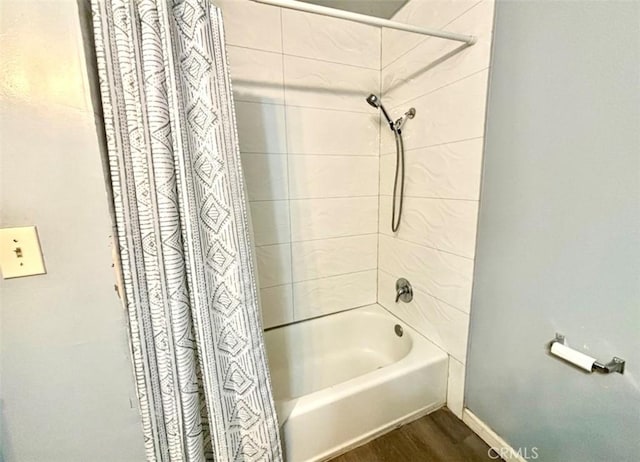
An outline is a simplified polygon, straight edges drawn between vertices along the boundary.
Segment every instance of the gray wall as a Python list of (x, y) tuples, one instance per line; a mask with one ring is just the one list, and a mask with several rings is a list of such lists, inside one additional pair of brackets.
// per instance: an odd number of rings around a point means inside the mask
[(115, 278), (111, 255), (111, 223), (100, 153), (85, 66), (76, 1), (32, 2), (3, 0), (0, 5), (0, 223), (2, 227), (28, 225), (37, 225), (47, 271), (46, 275), (0, 281), (1, 299), (0, 316), (2, 453), (6, 462), (140, 462), (144, 460), (143, 441), (127, 344), (125, 314), (114, 289)]
[[(640, 283), (640, 2), (555, 2), (498, 2), (491, 77), (483, 179), (467, 373), (466, 406), (516, 449), (537, 446), (541, 461), (637, 461), (640, 450)], [(565, 334), (573, 347), (608, 361), (614, 354), (628, 360), (625, 375), (587, 375), (545, 354), (545, 345), (557, 331)]]

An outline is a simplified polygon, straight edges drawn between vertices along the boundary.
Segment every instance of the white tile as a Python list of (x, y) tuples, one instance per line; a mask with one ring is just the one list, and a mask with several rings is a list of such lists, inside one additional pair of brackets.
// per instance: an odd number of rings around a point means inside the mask
[(259, 284), (261, 288), (269, 287), (291, 283), (292, 279), (291, 274), (291, 244), (277, 244), (275, 245), (256, 247), (256, 254), (258, 270)]
[(377, 244), (378, 238), (377, 234), (350, 237), (292, 243), (292, 270), (294, 282), (320, 278), (372, 269), (377, 269)]
[(447, 392), (447, 406), (457, 417), (461, 419), (464, 406), (465, 371), (465, 365), (450, 357), (449, 360), (449, 368)]
[(263, 327), (267, 328), (288, 323), (293, 322), (293, 292), (291, 284), (260, 289), (260, 293), (263, 322)]
[(398, 277), (379, 270), (378, 277), (378, 302), (415, 329), (440, 347), (449, 354), (464, 362), (466, 356), (468, 337), (469, 315), (438, 300), (420, 290), (414, 288), (414, 296), (412, 301), (408, 303), (401, 302), (395, 303), (395, 284)]
[(467, 313), (469, 312), (470, 304), (473, 269), (473, 260), (450, 254), (381, 234), (379, 238), (379, 269), (398, 277), (406, 277), (416, 289), (423, 291)]
[[(483, 139), (479, 138), (471, 140), (406, 151), (405, 156), (406, 167), (405, 192), (406, 196), (478, 200), (481, 176)], [(380, 194), (385, 195), (392, 195), (396, 157), (395, 153), (381, 156), (380, 183)]]
[(295, 320), (305, 319), (374, 303), (376, 299), (376, 270), (361, 272), (295, 283), (293, 287), (294, 293), (294, 312)]
[(335, 199), (319, 199), (291, 200), (291, 233), (293, 241), (297, 241), (377, 233), (377, 226), (378, 196), (374, 197), (343, 198)]
[(281, 200), (288, 199), (287, 155), (242, 154), (242, 166), (250, 201), (275, 200)]
[(287, 153), (286, 140), (284, 107), (281, 105), (237, 101), (235, 104), (240, 151), (246, 153)]
[(378, 158), (370, 156), (325, 156), (299, 155), (289, 157), (289, 192), (292, 199), (335, 197), (371, 196), (378, 195), (378, 174), (379, 162)]
[(251, 218), (253, 227), (255, 244), (259, 246), (273, 244), (290, 242), (289, 201), (262, 201), (250, 203)]
[[(289, 152), (293, 154), (324, 154), (347, 155), (362, 155), (377, 156), (379, 151), (379, 114), (372, 107), (368, 113), (359, 113), (322, 109), (288, 106), (286, 110), (287, 130), (287, 141)], [(366, 104), (362, 95), (362, 103)]]
[(286, 101), (288, 105), (347, 110), (368, 113), (371, 108), (366, 104), (365, 99), (368, 94), (378, 92), (380, 72), (375, 70), (285, 55), (284, 75)]
[(284, 104), (283, 70), (282, 55), (278, 53), (268, 52), (233, 46), (227, 46), (234, 97), (236, 101), (246, 101)]
[[(416, 109), (416, 117), (409, 121), (403, 130), (403, 139), (406, 150), (475, 138), (482, 137), (484, 132), (485, 108), (487, 89), (488, 70), (484, 70), (421, 97), (391, 111), (398, 114), (412, 106)], [(381, 133), (381, 153), (395, 152), (394, 138), (388, 130)]]
[(427, 39), (386, 68), (382, 71), (382, 86), (384, 99), (389, 106), (393, 107), (474, 73), (489, 67), (494, 1), (486, 0), (472, 8), (447, 26), (448, 31), (477, 36), (477, 43), (470, 47), (465, 47), (462, 43), (432, 38)]
[(282, 52), (282, 44), (280, 8), (253, 2), (249, 0), (216, 0), (214, 4), (222, 9), (226, 39), (227, 44), (245, 47), (278, 52)]
[[(394, 15), (393, 20), (422, 27), (439, 29), (444, 27), (454, 19), (476, 4), (479, 0), (411, 0)], [(418, 34), (410, 33), (389, 29), (382, 29), (382, 50), (381, 63), (383, 67), (387, 65), (401, 55), (425, 39), (425, 37)]]
[(333, 18), (291, 10), (283, 9), (282, 13), (283, 29), (283, 41), (284, 53), (335, 62), (379, 69), (380, 49), (380, 32), (379, 28)]
[[(478, 203), (474, 201), (405, 197), (402, 216), (399, 231), (394, 234), (397, 238), (467, 257), (473, 258), (475, 251), (475, 244)], [(390, 226), (392, 210), (392, 196), (380, 196), (380, 232), (392, 236)]]

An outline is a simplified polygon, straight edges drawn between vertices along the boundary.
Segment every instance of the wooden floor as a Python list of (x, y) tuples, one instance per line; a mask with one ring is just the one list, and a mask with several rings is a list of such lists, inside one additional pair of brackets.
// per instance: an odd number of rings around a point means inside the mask
[(489, 457), (489, 446), (483, 441), (445, 407), (435, 412), (397, 429), (331, 460), (331, 462), (456, 462), (496, 461), (497, 454), (493, 453), (493, 458)]

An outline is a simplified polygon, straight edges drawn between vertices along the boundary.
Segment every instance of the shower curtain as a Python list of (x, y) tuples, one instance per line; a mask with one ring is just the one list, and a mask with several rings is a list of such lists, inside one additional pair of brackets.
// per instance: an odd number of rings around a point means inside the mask
[(250, 235), (221, 14), (208, 0), (92, 0), (94, 35), (125, 300), (128, 313), (130, 341), (148, 461), (282, 461), (280, 443), (263, 340)]

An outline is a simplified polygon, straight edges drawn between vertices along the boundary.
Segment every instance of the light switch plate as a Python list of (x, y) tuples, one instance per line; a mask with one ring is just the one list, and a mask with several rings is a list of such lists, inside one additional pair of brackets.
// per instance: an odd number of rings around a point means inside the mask
[(34, 225), (27, 227), (5, 228), (0, 229), (0, 269), (4, 279), (21, 277), (42, 274), (46, 273), (43, 260), (36, 228)]

